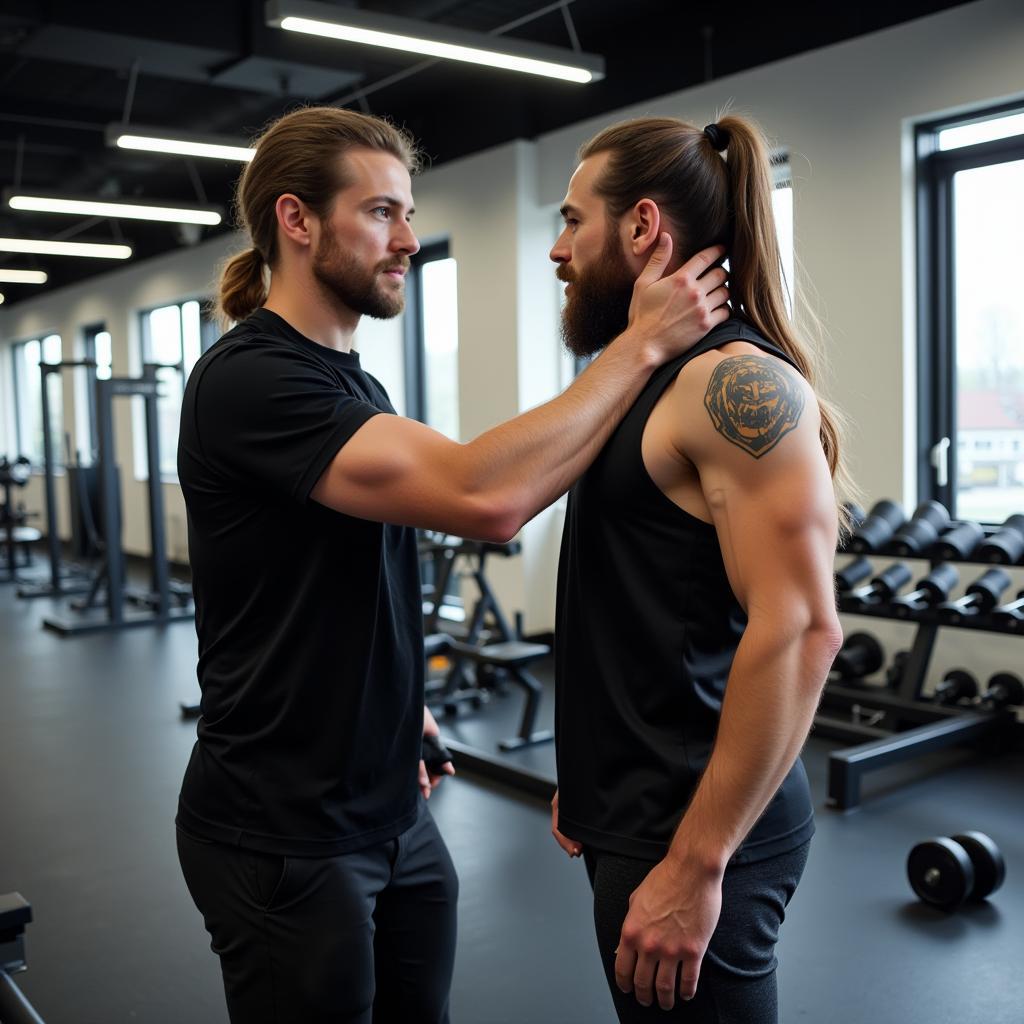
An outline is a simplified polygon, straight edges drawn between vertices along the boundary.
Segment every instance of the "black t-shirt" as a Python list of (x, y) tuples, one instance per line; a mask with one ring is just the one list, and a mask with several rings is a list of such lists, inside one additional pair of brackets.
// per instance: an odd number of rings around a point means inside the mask
[(332, 856), (392, 838), (414, 823), (418, 797), (417, 772), (423, 720), (423, 650), (419, 569), (414, 530), (339, 514), (310, 499), (309, 493), (337, 452), (374, 414), (395, 413), (381, 385), (360, 368), (358, 353), (340, 353), (305, 338), (275, 314), (263, 308), (223, 336), (195, 365), (184, 394), (178, 456), (179, 476), (186, 504), (196, 606), (202, 717), (179, 799), (178, 825), (199, 836), (267, 852), (301, 856)]
[[(641, 459), (643, 429), (655, 404), (686, 363), (699, 354), (740, 338), (788, 361), (786, 355), (736, 318), (718, 326), (689, 352), (658, 369), (594, 462), (571, 490), (559, 564), (556, 624), (556, 724), (560, 831), (577, 841), (626, 856), (661, 860), (706, 766), (716, 735), (727, 677), (747, 620), (728, 581), (715, 528), (680, 509), (652, 481)], [(764, 813), (733, 858), (733, 863), (754, 861), (794, 849), (813, 834), (813, 813), (803, 764), (798, 760)]]

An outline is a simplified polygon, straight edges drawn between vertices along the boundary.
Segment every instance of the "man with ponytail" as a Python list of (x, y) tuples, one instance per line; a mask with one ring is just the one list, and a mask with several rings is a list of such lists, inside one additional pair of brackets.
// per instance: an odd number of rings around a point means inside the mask
[(419, 759), (423, 735), (437, 730), (423, 703), (423, 636), (416, 526), (490, 540), (507, 540), (579, 477), (658, 366), (680, 354), (727, 316), (724, 272), (711, 267), (724, 251), (716, 246), (665, 277), (671, 243), (652, 246), (618, 337), (565, 394), (462, 445), (396, 414), (380, 384), (362, 369), (352, 339), (361, 316), (390, 318), (402, 311), (404, 276), (419, 245), (411, 226), (416, 149), (404, 134), (381, 119), (335, 108), (307, 108), (285, 116), (263, 134), (238, 186), (237, 208), (252, 245), (228, 263), (221, 279), (220, 306), (234, 326), (200, 359), (187, 382), (177, 462), (187, 510), (199, 648), (201, 719), (177, 809), (178, 851), (187, 884), (219, 955), (231, 1021), (285, 1024), (441, 1024), (448, 1021), (448, 993), (454, 960), (457, 878), (424, 800), (439, 780)]
[(812, 805), (800, 754), (841, 636), (835, 608), (832, 568), (839, 518), (833, 478), (842, 474), (834, 415), (815, 393), (813, 361), (787, 319), (772, 209), (768, 151), (756, 127), (732, 115), (702, 129), (675, 119), (647, 118), (610, 127), (584, 145), (562, 211), (566, 226), (550, 254), (567, 285), (563, 329), (567, 346), (581, 357), (601, 351), (625, 323), (634, 282), (663, 232), (671, 233), (676, 262), (713, 243), (728, 247), (732, 315), (687, 352), (656, 371), (605, 447), (571, 490), (559, 567), (556, 645), (558, 790), (552, 805), (552, 831), (569, 856), (583, 855), (594, 892), (594, 916), (600, 954), (620, 1022), (677, 1020), (700, 1024), (773, 1024), (777, 1019), (775, 944), (786, 906), (802, 874), (813, 829)]

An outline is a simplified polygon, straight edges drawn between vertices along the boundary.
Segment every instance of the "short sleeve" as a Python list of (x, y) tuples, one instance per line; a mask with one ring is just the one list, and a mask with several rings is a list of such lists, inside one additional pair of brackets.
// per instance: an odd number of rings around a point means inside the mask
[(242, 485), (262, 485), (299, 502), (304, 501), (337, 452), (367, 420), (382, 411), (346, 389), (340, 376), (326, 363), (291, 346), (266, 339), (252, 338), (211, 352), (195, 367), (185, 392), (179, 448), (179, 464), (193, 458), (209, 474), (223, 475)]

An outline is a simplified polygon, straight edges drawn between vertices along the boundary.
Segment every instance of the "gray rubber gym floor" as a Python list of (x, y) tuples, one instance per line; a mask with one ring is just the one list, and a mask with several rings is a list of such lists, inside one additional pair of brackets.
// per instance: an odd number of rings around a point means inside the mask
[[(49, 602), (18, 600), (9, 585), (0, 586), (0, 893), (16, 889), (32, 902), (36, 920), (28, 929), (28, 970), (17, 979), (48, 1024), (224, 1024), (218, 967), (178, 871), (172, 825), (180, 777), (193, 742), (194, 723), (180, 721), (177, 702), (196, 698), (192, 624), (62, 639), (39, 628)], [(812, 739), (805, 756), (820, 811), (809, 867), (791, 908), (779, 948), (782, 1022), (885, 1024), (891, 1022), (1016, 1024), (1024, 1019), (1024, 756), (1016, 753), (985, 761), (961, 752), (869, 777), (863, 808), (845, 816), (824, 809), (826, 742)], [(461, 875), (460, 940), (453, 994), (454, 1024), (614, 1024), (592, 943), (587, 885), (581, 862), (566, 859), (551, 841), (545, 805), (465, 774), (443, 784), (431, 802)], [(985, 830), (999, 842), (1008, 860), (1008, 881), (990, 902), (950, 916), (916, 903), (904, 879), (905, 852), (919, 839), (971, 828)], [(511, 695), (494, 701), (475, 716), (442, 727), (453, 736), (487, 747), (514, 731), (519, 699)], [(548, 746), (517, 756), (542, 771), (553, 763)], [(541, 718), (551, 720), (550, 697)]]

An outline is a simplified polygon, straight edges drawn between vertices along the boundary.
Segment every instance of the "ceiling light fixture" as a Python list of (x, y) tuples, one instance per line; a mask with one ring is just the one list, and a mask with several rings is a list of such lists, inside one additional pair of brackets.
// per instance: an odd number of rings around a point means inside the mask
[(48, 279), (47, 273), (43, 271), (33, 270), (5, 269), (0, 269), (0, 282), (9, 283), (34, 284), (44, 284)]
[(130, 246), (115, 244), (73, 242), (11, 238), (0, 238), (0, 252), (11, 252), (116, 259), (129, 259), (133, 252)]
[(334, 6), (312, 0), (268, 0), (265, 7), (266, 23), (272, 27), (358, 43), (544, 76), (576, 83), (587, 83), (604, 78), (604, 59), (599, 56), (522, 40), (514, 40), (417, 20)]
[(111, 124), (106, 128), (106, 143), (110, 147), (169, 154), (249, 162), (256, 152), (242, 140), (225, 136), (181, 132), (177, 130), (122, 124)]
[(213, 226), (221, 223), (222, 215), (219, 209), (213, 206), (183, 207), (177, 204), (161, 202), (118, 202), (80, 197), (71, 197), (48, 195), (27, 195), (8, 190), (3, 194), (7, 205), (13, 210), (153, 221)]

